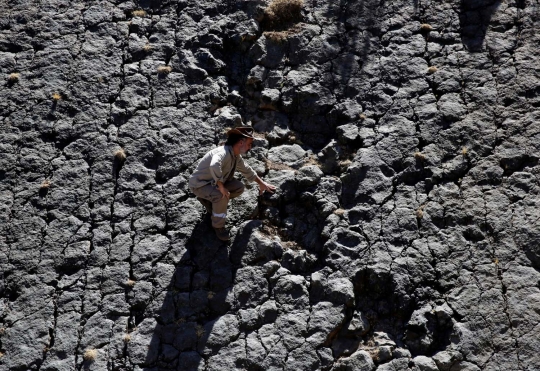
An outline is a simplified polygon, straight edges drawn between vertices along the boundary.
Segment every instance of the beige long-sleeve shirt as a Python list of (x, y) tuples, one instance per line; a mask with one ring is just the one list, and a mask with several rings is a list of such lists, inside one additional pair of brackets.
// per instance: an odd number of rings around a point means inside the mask
[(236, 169), (249, 181), (254, 181), (257, 175), (251, 167), (245, 163), (241, 155), (235, 156), (231, 146), (220, 146), (205, 154), (199, 163), (196, 169), (190, 178), (188, 184), (190, 188), (195, 189), (204, 186), (208, 184), (215, 185), (217, 181), (224, 183), (234, 175)]

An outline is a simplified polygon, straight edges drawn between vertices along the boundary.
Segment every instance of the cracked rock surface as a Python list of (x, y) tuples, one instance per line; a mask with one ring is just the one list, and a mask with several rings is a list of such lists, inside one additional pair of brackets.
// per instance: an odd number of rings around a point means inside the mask
[[(3, 0), (0, 18), (0, 240), (0, 370), (152, 370), (296, 370), (429, 371), (537, 370), (540, 364), (540, 66), (536, 56), (540, 43), (540, 5), (537, 0), (364, 1), (305, 0), (300, 12), (283, 23), (269, 19), (268, 1), (120, 0)], [(275, 194), (259, 196), (253, 183), (228, 207), (232, 241), (227, 245), (216, 239), (207, 215), (186, 184), (200, 157), (223, 141), (225, 129), (250, 122), (258, 134), (247, 160), (263, 179), (278, 187)]]

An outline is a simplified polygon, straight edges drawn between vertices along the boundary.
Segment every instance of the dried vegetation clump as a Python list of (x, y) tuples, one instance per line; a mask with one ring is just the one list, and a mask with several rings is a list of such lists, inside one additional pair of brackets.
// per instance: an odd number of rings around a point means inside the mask
[(120, 162), (124, 162), (126, 160), (126, 156), (127, 157), (125, 152), (124, 149), (120, 148), (121, 149), (116, 150), (113, 154), (116, 159)]
[(313, 165), (319, 167), (319, 168), (322, 166), (318, 158), (315, 154), (310, 154), (305, 160), (305, 166)]
[(18, 73), (12, 73), (8, 76), (8, 80), (10, 83), (14, 83), (18, 81), (20, 77), (20, 74)]
[(49, 189), (52, 183), (49, 179), (46, 179), (41, 183), (40, 188), (40, 189), (44, 190)]
[(423, 161), (427, 158), (426, 157), (423, 153), (419, 152), (415, 152), (414, 156), (416, 160)]
[(296, 251), (302, 250), (302, 247), (297, 243), (294, 241), (283, 241), (282, 244), (284, 248)]
[(341, 172), (345, 172), (352, 163), (352, 161), (348, 159), (342, 161), (340, 161), (339, 164)]
[(270, 170), (295, 170), (295, 169), (285, 164), (280, 163), (276, 163), (271, 161), (267, 159), (265, 159), (265, 164), (267, 169)]
[(93, 361), (97, 358), (97, 354), (98, 354), (96, 349), (87, 349), (84, 354), (82, 358), (86, 361)]
[(303, 6), (303, 0), (273, 0), (264, 11), (263, 22), (263, 27), (267, 29), (278, 30), (283, 30), (288, 28), (293, 24), (301, 21), (302, 19), (301, 11)]
[(125, 334), (123, 338), (123, 342), (125, 343), (129, 343), (131, 340), (131, 335), (129, 334)]
[(52, 94), (52, 98), (54, 101), (58, 101), (62, 99), (62, 95), (60, 93), (56, 92)]
[(132, 13), (133, 16), (138, 17), (145, 17), (147, 14), (147, 12), (143, 10), (134, 10)]
[(339, 208), (335, 210), (332, 212), (336, 215), (341, 216), (345, 214), (345, 210), (343, 208)]
[(420, 29), (423, 31), (432, 31), (433, 29), (433, 28), (430, 24), (424, 23), (425, 24), (421, 24)]
[(172, 71), (172, 67), (170, 66), (159, 66), (157, 70), (157, 73), (161, 75), (167, 75)]
[(427, 71), (430, 74), (432, 74), (438, 71), (438, 68), (435, 66), (430, 66)]
[(300, 32), (302, 28), (300, 24), (296, 24), (286, 30), (280, 31), (267, 31), (263, 33), (265, 37), (271, 41), (278, 43), (281, 43), (286, 41), (290, 35), (296, 34)]
[(302, 14), (303, 0), (273, 0), (264, 11), (263, 17), (261, 23), (263, 29), (267, 30), (263, 35), (269, 40), (278, 43), (285, 42), (291, 34), (295, 34), (301, 31), (302, 27), (298, 24), (302, 19)]

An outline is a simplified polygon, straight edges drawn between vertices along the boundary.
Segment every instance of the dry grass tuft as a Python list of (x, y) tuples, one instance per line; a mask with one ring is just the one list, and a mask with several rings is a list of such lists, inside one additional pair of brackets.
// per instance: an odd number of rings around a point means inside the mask
[(267, 159), (265, 159), (265, 164), (267, 169), (270, 170), (295, 170), (295, 169), (285, 164), (277, 163), (271, 161)]
[(157, 70), (157, 73), (161, 75), (167, 75), (172, 71), (172, 67), (168, 66), (159, 66)]
[(52, 94), (52, 98), (54, 101), (58, 101), (62, 99), (62, 95), (59, 93), (56, 92)]
[(267, 31), (262, 34), (266, 37), (265, 38), (273, 42), (277, 43), (281, 43), (286, 41), (288, 37), (289, 34), (285, 31)]
[(416, 211), (416, 215), (417, 219), (422, 219), (424, 214), (423, 210), (423, 206), (419, 207)]
[(303, 0), (273, 0), (264, 11), (263, 22), (263, 27), (267, 29), (280, 30), (287, 29), (291, 24), (299, 22), (302, 20), (302, 16), (301, 12), (303, 5)]
[(368, 117), (364, 114), (359, 114), (359, 119), (363, 121), (364, 120)]
[(302, 247), (298, 245), (295, 241), (286, 241), (282, 242), (282, 246), (283, 244), (285, 248), (292, 250), (299, 251), (297, 250), (302, 250)]
[(119, 148), (121, 149), (116, 150), (113, 154), (116, 159), (121, 162), (124, 162), (126, 159), (126, 154), (123, 148)]
[(145, 17), (147, 14), (147, 12), (143, 10), (134, 10), (132, 13), (133, 16), (138, 17)]
[(152, 45), (151, 45), (147, 43), (147, 44), (144, 45), (142, 49), (145, 52), (149, 52), (153, 49)]
[(20, 77), (20, 74), (18, 73), (12, 73), (8, 76), (8, 80), (10, 83), (14, 83), (18, 81)]
[(468, 152), (468, 151), (467, 147), (463, 147), (461, 151), (461, 154), (464, 156), (466, 156)]
[(129, 343), (131, 340), (131, 335), (129, 334), (125, 334), (123, 338), (123, 342), (125, 343)]
[(340, 170), (343, 172), (347, 170), (348, 168), (352, 163), (352, 161), (348, 159), (339, 162)]
[(438, 68), (436, 66), (432, 66), (428, 68), (427, 72), (430, 74), (432, 74), (438, 71)]
[(82, 358), (86, 361), (94, 361), (97, 357), (98, 353), (96, 349), (87, 349), (84, 354)]
[(371, 347), (367, 349), (366, 350), (370, 356), (373, 360), (373, 361), (378, 363), (380, 357), (379, 353), (379, 349), (376, 347)]
[(41, 182), (40, 189), (49, 189), (52, 183), (49, 179), (45, 179), (42, 183)]
[(433, 30), (433, 27), (429, 24), (425, 23), (421, 25), (420, 28), (423, 31), (429, 31)]
[(315, 154), (311, 154), (305, 159), (305, 163), (304, 166), (314, 165), (320, 168), (321, 167), (321, 163), (320, 163), (318, 158)]
[(423, 153), (419, 152), (415, 152), (414, 155), (415, 158), (420, 161), (424, 161), (426, 158), (426, 157)]
[(259, 231), (267, 236), (271, 237), (279, 235), (280, 233), (277, 227), (266, 220), (264, 220), (262, 226), (259, 230)]
[(202, 325), (197, 325), (196, 328), (196, 334), (198, 338), (202, 337), (205, 333), (205, 331)]
[(339, 208), (333, 211), (335, 212), (332, 212), (336, 215), (341, 216), (345, 214), (345, 210), (343, 208)]
[(6, 354), (4, 352), (0, 351), (0, 358), (1, 358)]
[(133, 287), (135, 285), (136, 281), (131, 279), (128, 279), (125, 283), (126, 286)]
[(0, 330), (0, 336), (4, 335), (6, 331), (4, 327), (1, 327)]
[(286, 41), (290, 35), (292, 35), (297, 34), (303, 30), (302, 24), (295, 24), (286, 30), (276, 31), (267, 31), (262, 34), (267, 38), (267, 39), (276, 43), (282, 43)]

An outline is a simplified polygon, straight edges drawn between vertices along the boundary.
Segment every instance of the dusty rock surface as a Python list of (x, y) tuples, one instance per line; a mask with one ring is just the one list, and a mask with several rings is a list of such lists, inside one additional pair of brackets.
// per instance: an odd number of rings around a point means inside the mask
[[(418, 1), (306, 0), (300, 12), (286, 20), (270, 17), (265, 1), (150, 0), (132, 1), (3, 0), (0, 18), (0, 262), (0, 370), (291, 370), (434, 371), (539, 370), (540, 361), (540, 149), (539, 2), (530, 0)], [(210, 229), (208, 217), (187, 187), (187, 179), (203, 154), (221, 142), (225, 128), (249, 121), (259, 134), (248, 162), (279, 191), (260, 198), (253, 184), (230, 207), (231, 244), (220, 243)]]

